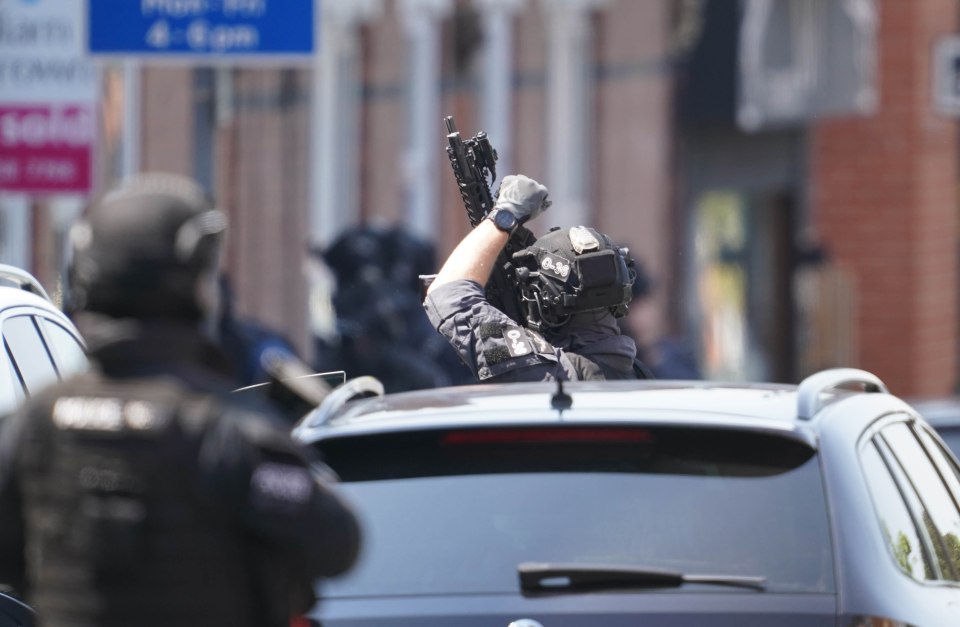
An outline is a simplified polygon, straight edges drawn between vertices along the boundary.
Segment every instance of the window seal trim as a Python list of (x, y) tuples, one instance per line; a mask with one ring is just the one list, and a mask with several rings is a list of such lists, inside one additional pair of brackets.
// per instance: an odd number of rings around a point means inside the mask
[[(948, 560), (947, 565), (953, 578), (949, 578), (942, 571), (940, 567), (934, 544), (939, 547), (941, 554), (949, 555), (947, 548), (943, 543), (941, 538), (933, 538), (920, 517), (920, 512), (916, 512), (904, 494), (904, 486), (900, 485), (902, 481), (906, 481), (923, 509), (929, 512), (929, 508), (918, 489), (914, 480), (906, 470), (902, 462), (882, 432), (875, 435), (873, 439), (883, 445), (877, 445), (878, 450), (886, 462), (889, 457), (888, 470), (896, 483), (916, 528), (922, 537), (927, 558), (931, 560), (931, 565), (939, 580), (958, 581), (956, 571)], [(895, 421), (904, 425), (909, 429), (908, 420)], [(900, 472), (894, 472), (890, 465), (895, 463)]]

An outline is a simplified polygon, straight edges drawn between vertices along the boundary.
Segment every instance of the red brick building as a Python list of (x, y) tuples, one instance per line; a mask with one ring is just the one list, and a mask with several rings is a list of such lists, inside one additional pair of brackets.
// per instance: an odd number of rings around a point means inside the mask
[(853, 273), (858, 300), (855, 321), (860, 333), (858, 361), (905, 393), (924, 395), (942, 394), (953, 389), (957, 381), (957, 147), (956, 120), (938, 113), (931, 103), (934, 43), (943, 35), (957, 31), (958, 3), (945, 0), (911, 3), (886, 0), (880, 3), (878, 54), (879, 105), (875, 114), (864, 118), (822, 121), (810, 129), (810, 206), (818, 232), (840, 262)]

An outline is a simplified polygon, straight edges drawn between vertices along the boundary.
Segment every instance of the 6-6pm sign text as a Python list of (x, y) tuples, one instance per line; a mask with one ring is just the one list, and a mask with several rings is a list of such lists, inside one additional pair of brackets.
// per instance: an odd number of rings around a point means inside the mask
[(201, 58), (252, 56), (263, 58), (311, 57), (315, 49), (315, 20), (317, 0), (88, 0), (88, 49), (91, 54), (150, 57)]

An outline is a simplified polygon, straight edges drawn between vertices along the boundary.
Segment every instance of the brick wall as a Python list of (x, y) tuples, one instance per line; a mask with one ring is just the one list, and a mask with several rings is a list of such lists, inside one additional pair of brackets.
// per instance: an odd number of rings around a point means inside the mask
[(235, 77), (235, 112), (233, 120), (221, 130), (218, 160), (221, 203), (230, 211), (231, 221), (227, 250), (228, 267), (234, 284), (238, 314), (253, 318), (285, 333), (308, 358), (310, 353), (307, 331), (307, 282), (302, 268), (307, 242), (309, 139), (309, 71), (264, 69), (238, 71)]
[(900, 395), (937, 395), (952, 392), (957, 378), (956, 347), (957, 319), (957, 135), (955, 122), (936, 113), (932, 107), (930, 79), (933, 44), (938, 36), (957, 30), (958, 3), (948, 0), (909, 1), (879, 0), (878, 59), (880, 101), (877, 113), (869, 117), (823, 122), (814, 126), (811, 133), (811, 201), (816, 222), (824, 242), (838, 264), (853, 271), (858, 295), (859, 364), (882, 378)]
[(171, 172), (193, 177), (194, 142), (193, 109), (193, 73), (190, 67), (155, 67), (144, 72), (141, 87), (141, 168), (146, 171), (150, 170)]
[(672, 76), (666, 62), (670, 34), (669, 3), (619, 0), (597, 18), (598, 80), (595, 108), (594, 174), (592, 189), (594, 201), (593, 220), (622, 245), (627, 245), (661, 287), (651, 295), (657, 313), (649, 331), (656, 335), (669, 324), (661, 323), (667, 304), (667, 285), (671, 283), (670, 252), (671, 163), (672, 133), (671, 121)]

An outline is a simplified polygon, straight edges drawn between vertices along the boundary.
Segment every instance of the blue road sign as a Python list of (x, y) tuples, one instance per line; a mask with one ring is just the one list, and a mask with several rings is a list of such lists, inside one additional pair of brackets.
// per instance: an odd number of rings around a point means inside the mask
[(87, 25), (88, 53), (95, 55), (113, 55), (155, 57), (235, 57), (239, 56), (282, 57), (312, 55), (315, 49), (315, 13), (319, 0), (88, 0)]

